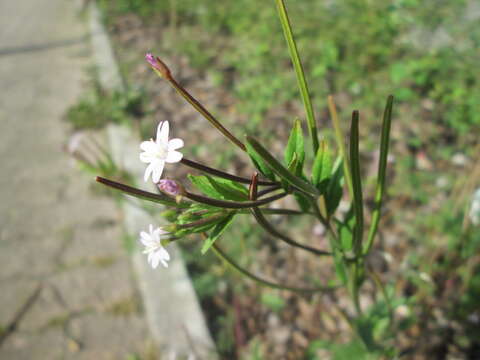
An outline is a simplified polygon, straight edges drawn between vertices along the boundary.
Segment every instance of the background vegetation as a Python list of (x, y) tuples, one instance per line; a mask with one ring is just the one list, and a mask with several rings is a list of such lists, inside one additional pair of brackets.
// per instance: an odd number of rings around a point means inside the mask
[[(386, 253), (393, 257), (383, 273), (388, 292), (409, 309), (402, 321), (402, 334), (395, 334), (396, 341), (414, 358), (429, 359), (480, 358), (480, 315), (478, 311), (480, 291), (480, 229), (468, 224), (467, 216), (471, 195), (480, 182), (478, 133), (480, 129), (480, 54), (480, 10), (474, 1), (366, 0), (338, 0), (320, 1), (298, 0), (287, 4), (323, 136), (329, 138), (326, 96), (333, 93), (344, 120), (355, 107), (361, 111), (362, 169), (367, 178), (375, 171), (380, 120), (385, 97), (391, 93), (396, 97), (388, 191), (389, 197), (382, 222), (377, 262)], [(168, 63), (175, 72), (193, 67), (181, 80), (192, 87), (209, 82), (222, 90), (218, 93), (203, 85), (207, 106), (223, 116), (234, 103), (235, 111), (225, 123), (237, 130), (256, 132), (264, 139), (268, 137), (274, 151), (282, 148), (294, 116), (304, 116), (299, 106), (299, 94), (273, 1), (155, 0), (101, 0), (127, 83), (142, 88), (143, 102), (136, 96), (104, 95), (97, 89), (95, 99), (73, 110), (68, 118), (76, 124), (103, 121), (105, 112), (115, 122), (147, 117), (146, 131), (152, 131), (157, 120), (172, 116), (190, 133), (192, 158), (238, 172), (244, 171), (244, 164), (231, 148), (208, 137), (204, 128), (196, 129), (191, 119), (180, 110), (184, 104), (165, 98), (154, 75), (146, 72), (143, 56), (147, 50), (174, 58), (186, 57), (189, 63)], [(309, 297), (307, 306), (302, 298), (260, 289), (231, 275), (211, 255), (197, 256), (199, 248), (194, 244), (187, 244), (186, 256), (221, 353), (226, 358), (268, 359), (285, 324), (291, 329), (285, 341), (291, 358), (322, 359), (320, 349), (328, 349), (342, 360), (342, 351), (358, 352), (355, 344), (337, 349), (326, 340), (334, 340), (342, 330), (327, 324), (332, 309), (322, 307), (326, 299)], [(312, 261), (276, 251), (270, 240), (245, 220), (231, 227), (229, 237), (237, 240), (224, 245), (249, 267), (290, 282), (318, 269)], [(318, 229), (292, 222), (280, 224), (286, 229), (293, 229), (301, 239), (309, 239)], [(320, 320), (308, 312), (309, 307), (323, 310)], [(371, 183), (366, 181), (366, 201), (372, 198)], [(386, 316), (384, 308), (371, 310), (380, 318)], [(303, 318), (318, 321), (310, 326), (297, 321)], [(224, 91), (233, 94), (234, 100), (225, 102)], [(121, 111), (136, 108), (141, 102), (141, 111)], [(298, 339), (299, 331), (307, 340)], [(111, 113), (106, 109), (121, 109)]]

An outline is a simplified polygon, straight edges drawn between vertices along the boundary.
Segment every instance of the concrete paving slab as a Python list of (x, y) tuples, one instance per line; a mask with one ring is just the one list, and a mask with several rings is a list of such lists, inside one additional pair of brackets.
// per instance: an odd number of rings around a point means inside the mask
[[(139, 302), (128, 255), (122, 248), (120, 214), (110, 199), (95, 196), (89, 189), (93, 179), (72, 166), (72, 160), (61, 150), (67, 139), (68, 127), (63, 120), (64, 113), (82, 92), (82, 85), (86, 83), (86, 67), (91, 65), (89, 34), (88, 28), (78, 15), (71, 0), (38, 0), (34, 1), (0, 1), (0, 82), (2, 89), (0, 102), (0, 359), (116, 359), (139, 353), (149, 341), (148, 327), (141, 307), (131, 305)], [(31, 298), (40, 282), (44, 285), (38, 296)]]

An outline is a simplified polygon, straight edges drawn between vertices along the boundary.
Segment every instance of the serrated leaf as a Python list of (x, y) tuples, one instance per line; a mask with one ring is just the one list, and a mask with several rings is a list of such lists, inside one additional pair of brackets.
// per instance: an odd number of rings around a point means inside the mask
[(290, 166), (295, 156), (296, 158), (296, 165), (294, 173), (297, 175), (301, 174), (303, 167), (305, 157), (304, 142), (303, 134), (300, 120), (296, 119), (292, 128), (284, 155), (285, 159), (285, 163)]
[(233, 220), (235, 213), (232, 213), (223, 219), (218, 223), (217, 223), (208, 237), (205, 241), (202, 247), (201, 252), (203, 254), (205, 254), (219, 237), (220, 237)]
[(320, 145), (315, 158), (312, 170), (312, 183), (319, 189), (321, 193), (325, 193), (327, 184), (329, 179), (331, 175), (333, 164), (332, 157), (332, 153), (329, 148), (328, 145), (325, 141), (321, 141)]
[(203, 193), (208, 196), (217, 199), (227, 200), (238, 201), (248, 200), (248, 191), (245, 187), (230, 180), (218, 178), (214, 178), (206, 175), (192, 176), (194, 175), (188, 175), (189, 180)]
[(260, 173), (270, 180), (275, 181), (275, 174), (265, 162), (257, 153), (254, 149), (250, 144), (246, 143), (245, 145), (246, 147), (247, 153), (256, 167), (256, 169), (260, 171)]
[(339, 204), (343, 194), (343, 186), (344, 178), (343, 173), (342, 158), (339, 157), (336, 161), (332, 171), (332, 175), (328, 184), (326, 195), (327, 210), (329, 215), (333, 214), (337, 208)]

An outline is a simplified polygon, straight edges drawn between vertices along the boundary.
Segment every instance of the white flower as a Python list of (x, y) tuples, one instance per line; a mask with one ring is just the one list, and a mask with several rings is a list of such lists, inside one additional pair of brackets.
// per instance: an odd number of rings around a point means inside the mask
[(140, 155), (140, 159), (141, 161), (149, 164), (145, 171), (144, 179), (146, 183), (151, 174), (154, 183), (157, 183), (161, 177), (165, 163), (172, 163), (179, 162), (184, 155), (176, 150), (183, 147), (184, 143), (182, 139), (177, 138), (168, 140), (169, 130), (169, 125), (168, 121), (163, 121), (158, 125), (157, 132), (156, 141), (153, 140), (145, 141), (140, 144), (140, 148), (144, 151)]
[(170, 260), (170, 255), (162, 245), (161, 242), (161, 236), (168, 233), (160, 228), (153, 229), (153, 225), (149, 225), (149, 233), (142, 231), (140, 234), (140, 239), (141, 243), (145, 246), (143, 253), (148, 255), (147, 259), (149, 264), (155, 269), (159, 264), (161, 262), (163, 266), (168, 267), (168, 263), (166, 262)]

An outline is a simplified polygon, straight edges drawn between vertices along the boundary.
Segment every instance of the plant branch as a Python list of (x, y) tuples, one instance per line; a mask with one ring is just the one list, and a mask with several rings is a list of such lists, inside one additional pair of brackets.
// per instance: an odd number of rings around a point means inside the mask
[(182, 203), (178, 203), (169, 197), (165, 195), (152, 193), (120, 183), (98, 176), (97, 175), (96, 181), (114, 189), (121, 191), (127, 194), (141, 199), (159, 203), (164, 205), (169, 206), (180, 208), (185, 208), (190, 206), (190, 204)]
[(312, 253), (316, 255), (323, 256), (328, 256), (332, 254), (327, 251), (317, 249), (297, 242), (285, 235), (276, 230), (268, 221), (263, 215), (260, 209), (256, 208), (252, 208), (251, 210), (254, 216), (257, 221), (267, 232), (292, 246), (297, 247)]
[(260, 284), (269, 287), (282, 290), (287, 290), (300, 293), (326, 292), (330, 292), (335, 290), (338, 286), (327, 286), (323, 287), (307, 288), (302, 288), (278, 284), (261, 278), (253, 274), (239, 265), (218, 246), (215, 242), (212, 246), (215, 254), (239, 273)]
[(189, 103), (207, 120), (228, 139), (242, 150), (246, 151), (245, 145), (239, 140), (218, 121), (207, 109), (188, 92), (185, 88), (178, 83), (172, 75), (170, 70), (166, 65), (160, 58), (156, 57), (156, 64), (152, 68), (160, 77), (165, 78), (182, 97)]

